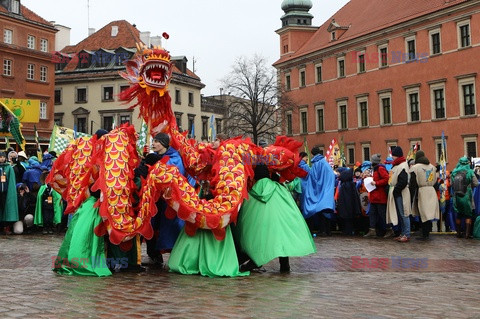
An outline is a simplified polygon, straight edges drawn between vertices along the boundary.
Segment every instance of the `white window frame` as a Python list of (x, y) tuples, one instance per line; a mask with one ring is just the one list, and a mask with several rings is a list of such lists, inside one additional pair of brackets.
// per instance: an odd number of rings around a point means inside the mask
[[(392, 111), (393, 107), (392, 102), (392, 93), (390, 92), (386, 92), (378, 95), (379, 103), (379, 107), (380, 115), (381, 125), (392, 125), (393, 123), (393, 118)], [(389, 98), (390, 100), (390, 123), (385, 123), (385, 121), (383, 109), (383, 99), (386, 99), (384, 98)]]
[[(417, 150), (422, 149), (422, 141), (419, 139), (414, 139), (409, 141), (409, 149), (407, 151), (407, 155), (410, 151), (411, 149), (412, 151), (417, 143), (419, 144), (420, 148), (415, 151), (419, 151)], [(406, 154), (405, 156), (407, 156)]]
[[(343, 56), (337, 58), (337, 78), (341, 78), (346, 77), (346, 70), (345, 57)], [(343, 70), (344, 74), (342, 75), (340, 75), (340, 61), (343, 61)]]
[[(434, 120), (438, 120), (447, 119), (447, 102), (446, 93), (445, 82), (438, 82), (440, 83), (431, 84), (430, 87), (431, 110), (432, 117), (430, 117)], [(443, 89), (444, 108), (445, 116), (444, 118), (436, 118), (436, 114), (435, 110), (436, 110), (435, 102), (435, 98), (434, 91), (438, 89)]]
[[(101, 88), (101, 98), (102, 102), (110, 102), (115, 100), (115, 91), (114, 87), (116, 87), (112, 84), (110, 85), (102, 85)], [(105, 89), (107, 88), (111, 88), (112, 90), (112, 96), (107, 99), (105, 97), (105, 93), (106, 93)]]
[(27, 47), (28, 49), (32, 49), (34, 50), (36, 46), (36, 37), (32, 35), (28, 35), (27, 38)]
[[(316, 132), (324, 132), (325, 130), (325, 105), (322, 103), (315, 106), (315, 116), (316, 128)], [(323, 110), (323, 120), (322, 127), (323, 125), (323, 130), (320, 130), (320, 124), (318, 120), (318, 110)]]
[(42, 119), (47, 119), (47, 102), (41, 101), (40, 104), (40, 113), (39, 118)]
[[(299, 111), (299, 116), (300, 116), (299, 120), (300, 128), (300, 134), (308, 134), (308, 107), (301, 107)], [(303, 124), (302, 114), (306, 113), (304, 114), (306, 114), (306, 126), (305, 128)]]
[[(75, 87), (75, 103), (87, 103), (88, 101), (88, 87), (84, 86), (79, 86), (81, 87)], [(85, 89), (85, 101), (79, 101), (78, 96), (78, 90), (80, 89)]]
[[(377, 49), (378, 55), (378, 67), (380, 68), (384, 68), (388, 66), (389, 65), (388, 52), (388, 44), (381, 44), (383, 45), (379, 45)], [(381, 51), (382, 49), (386, 49), (387, 51), (387, 56), (386, 60), (387, 62), (385, 66), (382, 65), (382, 55)]]
[[(421, 105), (420, 92), (420, 88), (419, 86), (407, 89), (406, 90), (406, 96), (407, 116), (407, 121), (410, 122), (417, 122), (421, 121)], [(418, 101), (419, 117), (418, 121), (413, 121), (411, 115), (410, 94), (414, 94), (416, 93), (418, 97)]]
[(43, 82), (47, 82), (48, 70), (49, 69), (45, 66), (41, 66), (40, 69), (40, 81)]
[[(371, 152), (371, 144), (369, 143), (362, 143), (361, 147), (362, 151), (362, 162), (366, 161), (370, 161), (372, 155)], [(369, 158), (367, 159), (365, 157), (365, 149), (368, 148), (369, 150)]]
[(290, 72), (289, 72), (285, 74), (285, 90), (288, 91), (292, 90), (292, 85), (291, 76)]
[[(292, 111), (287, 111), (285, 114), (285, 121), (286, 121), (285, 125), (285, 129), (286, 135), (293, 135), (293, 115)], [(291, 131), (289, 133), (288, 128), (289, 128), (288, 121), (288, 117), (292, 118), (291, 119), (290, 127)]]
[(475, 142), (476, 148), (476, 154), (478, 157), (478, 146), (477, 137), (475, 136), (467, 136), (469, 137), (464, 137), (463, 140), (464, 155), (467, 156), (468, 154), (467, 143), (470, 142)]
[(43, 52), (48, 52), (48, 40), (43, 38), (40, 41), (40, 50)]
[[(316, 64), (315, 65), (315, 83), (321, 83), (323, 78), (323, 65), (322, 63), (318, 63)], [(318, 69), (320, 66), (321, 70), (322, 78), (319, 79), (318, 76)]]
[[(299, 78), (299, 82), (298, 84), (300, 88), (306, 87), (306, 71), (305, 67), (301, 68), (300, 67), (298, 74)], [(302, 71), (304, 75), (304, 79), (305, 81), (302, 85)]]
[[(355, 162), (355, 146), (353, 145), (348, 145), (346, 146), (347, 158), (347, 164), (349, 165), (353, 165)], [(350, 157), (350, 150), (353, 150), (354, 156), (354, 157), (352, 160)]]
[[(357, 68), (357, 73), (365, 73), (367, 69), (366, 59), (365, 50), (360, 51), (356, 52), (356, 58), (357, 64), (356, 62)], [(362, 72), (360, 69), (361, 62), (360, 60), (360, 56), (363, 55), (364, 65), (364, 69)]]
[(472, 116), (477, 114), (477, 104), (476, 102), (477, 98), (475, 82), (475, 77), (470, 77), (466, 78), (460, 79), (458, 81), (458, 85), (460, 113), (461, 116), (465, 116), (465, 107), (464, 102), (465, 104), (463, 90), (463, 85), (466, 85), (473, 84), (474, 100), (474, 106), (475, 104), (474, 110), (474, 114), (467, 116)]
[[(346, 100), (342, 100), (337, 102), (337, 113), (338, 121), (337, 126), (339, 130), (348, 130), (349, 125), (348, 124), (348, 104)], [(346, 109), (346, 127), (344, 128), (342, 127), (341, 118), (341, 114), (340, 107), (342, 106), (345, 105)]]
[[(369, 109), (368, 96), (364, 96), (362, 97), (358, 97), (357, 100), (357, 112), (358, 124), (358, 128), (365, 128), (369, 126), (369, 118), (368, 113), (369, 115)], [(366, 102), (367, 104), (367, 122), (365, 126), (363, 124), (362, 126), (361, 109), (361, 104), (362, 102)]]
[[(442, 44), (441, 29), (439, 28), (434, 28), (436, 29), (429, 30), (429, 39), (430, 55), (432, 56), (441, 54), (443, 52), (442, 49)], [(438, 53), (433, 53), (433, 43), (432, 36), (435, 34), (439, 34), (440, 48), (440, 52)]]
[(27, 65), (27, 79), (30, 80), (34, 80), (35, 78), (35, 64), (30, 63), (28, 64)]
[[(417, 44), (416, 39), (416, 35), (411, 35), (413, 36), (406, 37), (405, 40), (405, 49), (406, 57), (405, 62), (412, 61), (414, 61), (418, 59), (418, 56), (416, 44)], [(414, 57), (413, 60), (410, 56), (408, 45), (408, 41), (409, 42), (413, 40), (414, 41), (415, 51)]]
[[(471, 26), (470, 19), (466, 19), (468, 20), (465, 20), (457, 22), (457, 44), (459, 49), (463, 48), (467, 48), (472, 46), (472, 30)], [(468, 25), (469, 29), (469, 45), (464, 47), (462, 46), (461, 39), (461, 27), (466, 26), (464, 25)]]
[(3, 73), (1, 73), (5, 76), (12, 76), (13, 74), (13, 61), (9, 59), (4, 59), (3, 62)]
[(9, 29), (4, 29), (4, 37), (3, 39), (4, 43), (8, 44), (12, 44), (13, 42), (13, 30)]

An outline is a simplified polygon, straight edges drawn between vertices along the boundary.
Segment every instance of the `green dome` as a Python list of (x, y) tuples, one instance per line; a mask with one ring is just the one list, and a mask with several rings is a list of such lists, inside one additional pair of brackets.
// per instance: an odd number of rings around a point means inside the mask
[(281, 9), (284, 11), (295, 9), (298, 9), (307, 11), (312, 8), (313, 5), (311, 0), (284, 0), (281, 5)]

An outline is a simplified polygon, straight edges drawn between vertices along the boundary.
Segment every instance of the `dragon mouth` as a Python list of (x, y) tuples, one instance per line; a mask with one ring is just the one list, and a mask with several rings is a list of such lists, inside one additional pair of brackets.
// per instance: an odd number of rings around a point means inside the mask
[(162, 88), (165, 87), (169, 80), (170, 74), (170, 70), (169, 65), (161, 62), (147, 62), (144, 66), (141, 73), (144, 81), (147, 85), (158, 88)]

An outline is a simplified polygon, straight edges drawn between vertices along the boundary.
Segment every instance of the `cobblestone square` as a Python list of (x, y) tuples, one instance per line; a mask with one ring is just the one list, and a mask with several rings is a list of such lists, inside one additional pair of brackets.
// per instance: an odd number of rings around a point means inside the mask
[(173, 274), (164, 269), (148, 268), (146, 272), (137, 274), (117, 273), (108, 278), (60, 276), (51, 271), (51, 257), (56, 255), (64, 236), (50, 235), (0, 236), (0, 282), (1, 286), (0, 311), (1, 318), (192, 318), (480, 318), (480, 306), (478, 295), (480, 288), (480, 241), (459, 239), (453, 235), (435, 235), (427, 242), (413, 240), (408, 243), (398, 243), (389, 239), (369, 239), (339, 236), (315, 238), (317, 254), (301, 258), (291, 258), (291, 274), (280, 274), (277, 259), (264, 266), (266, 272), (256, 272), (247, 277), (235, 278), (211, 278)]

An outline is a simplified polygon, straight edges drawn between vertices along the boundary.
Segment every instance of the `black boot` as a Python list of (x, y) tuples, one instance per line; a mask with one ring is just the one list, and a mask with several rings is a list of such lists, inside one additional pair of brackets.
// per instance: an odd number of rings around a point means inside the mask
[(456, 233), (457, 231), (456, 237), (458, 238), (462, 238), (463, 236), (461, 230), (461, 221), (457, 219), (456, 222)]
[(466, 239), (470, 239), (473, 238), (472, 233), (472, 225), (471, 220), (467, 221), (466, 222), (466, 226), (465, 237)]
[(282, 273), (286, 273), (290, 272), (289, 258), (287, 257), (279, 257), (280, 267), (280, 272)]

